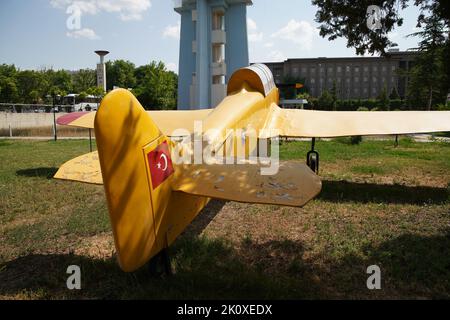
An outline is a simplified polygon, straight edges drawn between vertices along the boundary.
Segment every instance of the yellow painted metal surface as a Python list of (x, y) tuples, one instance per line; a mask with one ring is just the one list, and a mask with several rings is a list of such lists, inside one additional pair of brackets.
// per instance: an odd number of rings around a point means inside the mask
[(211, 114), (203, 120), (203, 124), (204, 140), (210, 143), (213, 150), (219, 150), (230, 133), (230, 130), (235, 130), (239, 129), (245, 132), (254, 130), (258, 136), (260, 130), (266, 128), (266, 123), (271, 111), (268, 106), (278, 101), (279, 97), (278, 89), (271, 90), (267, 97), (252, 88), (244, 81), (240, 90), (226, 97), (214, 110)]
[(271, 126), (280, 129), (281, 136), (300, 137), (331, 137), (365, 135), (385, 135), (439, 132), (450, 131), (450, 111), (400, 111), (378, 112), (338, 112), (322, 111), (300, 110), (290, 110), (282, 109), (274, 106), (275, 110)]
[[(319, 192), (321, 188), (320, 179), (304, 164), (293, 162), (281, 162), (279, 174), (272, 176), (260, 176), (260, 171), (261, 166), (249, 164), (241, 165), (188, 165), (176, 166), (176, 171), (172, 186), (173, 190), (200, 197), (196, 200), (189, 203), (196, 209), (186, 209), (185, 205), (192, 197), (181, 196), (176, 192), (168, 202), (170, 207), (165, 212), (174, 214), (165, 218), (160, 216), (155, 228), (160, 230), (163, 219), (169, 219), (168, 225), (162, 229), (170, 231), (169, 242), (173, 241), (182, 229), (173, 226), (179, 225), (186, 226), (195, 217), (190, 212), (198, 213), (207, 202), (205, 197), (236, 201), (241, 202), (283, 205), (290, 206), (302, 206)], [(64, 164), (58, 171), (54, 178), (94, 184), (103, 184), (97, 151), (74, 159)], [(180, 205), (176, 199), (185, 197)], [(164, 234), (165, 230), (161, 233), (157, 231), (156, 234)], [(160, 202), (154, 198), (153, 202)]]
[(93, 184), (97, 184), (101, 185), (103, 182), (100, 165), (98, 157), (98, 152), (97, 151), (77, 157), (71, 160), (62, 165), (54, 176), (54, 178), (64, 180), (83, 182)]
[[(201, 121), (211, 113), (212, 109), (207, 109), (203, 110), (170, 111), (147, 111), (155, 123), (157, 123), (159, 129), (167, 136), (174, 136), (173, 134), (175, 130), (182, 129), (186, 130), (189, 134), (193, 133), (195, 121)], [(94, 128), (94, 120), (97, 112), (91, 112), (85, 114), (71, 122), (68, 126), (84, 128)]]
[[(64, 164), (54, 178), (100, 184), (104, 185), (119, 264), (124, 271), (134, 271), (145, 263), (162, 249), (169, 246), (212, 198), (244, 202), (292, 206), (302, 206), (319, 193), (321, 188), (321, 180), (306, 165), (294, 162), (281, 162), (278, 174), (274, 176), (262, 176), (258, 165), (173, 165), (174, 172), (170, 171), (163, 179), (155, 180), (155, 164), (151, 156), (167, 144), (168, 151), (175, 146), (175, 142), (166, 137), (176, 129), (184, 129), (192, 134), (195, 120), (201, 120), (204, 138), (219, 154), (229, 147), (237, 152), (238, 147), (245, 147), (246, 157), (254, 147), (250, 146), (245, 138), (247, 133), (254, 130), (259, 138), (275, 136), (310, 137), (330, 137), (360, 135), (395, 134), (446, 131), (450, 131), (450, 112), (330, 112), (299, 110), (285, 110), (278, 107), (279, 93), (265, 67), (257, 66), (238, 71), (231, 78), (228, 87), (228, 95), (215, 110), (146, 112), (130, 92), (122, 89), (114, 90), (104, 98), (98, 112), (86, 114), (71, 122), (72, 126), (95, 128), (98, 151), (74, 159)], [(242, 130), (241, 134), (225, 143), (230, 134), (229, 130)], [(165, 162), (157, 165), (165, 171), (168, 167), (168, 157)], [(263, 129), (270, 129), (275, 131), (262, 133)]]
[(77, 119), (70, 123), (68, 126), (83, 128), (89, 128), (93, 129), (94, 127), (94, 122), (96, 114), (96, 112), (89, 112)]
[(308, 168), (305, 164), (291, 161), (280, 163), (279, 172), (273, 176), (263, 176), (260, 172), (260, 166), (255, 164), (229, 165), (184, 165), (182, 170), (177, 170), (176, 176), (173, 182), (173, 189), (195, 195), (201, 195), (213, 198), (249, 203), (254, 203), (280, 205), (297, 207), (302, 206), (315, 197), (321, 191), (321, 181), (319, 177)]
[(162, 249), (171, 244), (175, 239), (201, 210), (208, 201), (206, 197), (181, 195), (172, 191), (171, 183), (174, 178), (174, 173), (165, 177), (160, 184), (156, 185), (152, 172), (149, 155), (166, 142), (171, 147), (171, 141), (161, 133), (157, 126), (132, 94), (126, 90), (119, 89), (108, 94), (103, 100), (95, 119), (95, 127), (100, 164), (119, 264), (124, 271), (133, 271), (139, 268)]
[(162, 244), (157, 243), (155, 232), (155, 213), (152, 206), (152, 197), (147, 174), (147, 164), (143, 148), (161, 137), (161, 133), (134, 96), (126, 90), (118, 89), (108, 94), (103, 100), (95, 119), (95, 128), (99, 157), (112, 228), (119, 264), (124, 271), (134, 271), (143, 265), (160, 250)]

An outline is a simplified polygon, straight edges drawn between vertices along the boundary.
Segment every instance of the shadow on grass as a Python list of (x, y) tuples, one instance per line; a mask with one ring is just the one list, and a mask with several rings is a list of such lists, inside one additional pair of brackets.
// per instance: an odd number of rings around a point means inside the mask
[(0, 138), (0, 147), (6, 146), (10, 146), (11, 144), (11, 142), (5, 139)]
[(39, 168), (34, 168), (18, 170), (16, 172), (17, 175), (27, 177), (43, 177), (51, 180), (56, 173), (58, 169), (59, 168), (51, 167), (41, 167)]
[[(0, 267), (0, 295), (21, 297), (44, 298), (159, 299), (281, 299), (346, 298), (450, 298), (450, 230), (445, 230), (442, 235), (430, 237), (406, 234), (375, 246), (369, 245), (363, 248), (363, 255), (346, 255), (339, 259), (334, 259), (325, 252), (319, 260), (304, 259), (304, 243), (292, 241), (272, 241), (260, 244), (247, 239), (239, 250), (219, 240), (209, 240), (202, 237), (182, 237), (172, 249), (172, 263), (176, 271), (173, 277), (151, 277), (145, 267), (134, 273), (123, 273), (113, 259), (102, 260), (73, 255), (30, 255), (8, 262)], [(367, 277), (366, 268), (372, 264), (379, 265), (382, 273), (382, 290), (369, 291), (366, 286)], [(66, 287), (68, 265), (79, 265), (82, 271), (82, 290), (69, 291)]]
[(445, 188), (441, 188), (420, 186), (415, 187), (400, 185), (390, 185), (363, 183), (359, 183), (343, 181), (334, 181), (324, 180), (322, 190), (318, 198), (323, 200), (337, 202), (383, 203), (406, 204), (441, 204), (447, 202), (449, 198), (449, 190)]

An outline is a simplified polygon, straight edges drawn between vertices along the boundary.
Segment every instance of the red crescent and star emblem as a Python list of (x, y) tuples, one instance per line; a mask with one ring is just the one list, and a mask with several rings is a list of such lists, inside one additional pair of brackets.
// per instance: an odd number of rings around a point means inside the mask
[(167, 141), (165, 141), (162, 143), (147, 155), (149, 166), (153, 190), (159, 186), (169, 177), (174, 173), (174, 170)]

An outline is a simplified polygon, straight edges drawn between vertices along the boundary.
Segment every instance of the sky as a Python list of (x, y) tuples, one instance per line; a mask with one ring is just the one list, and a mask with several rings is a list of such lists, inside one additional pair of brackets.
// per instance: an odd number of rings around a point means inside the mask
[[(173, 9), (173, 0), (0, 0), (0, 63), (14, 64), (21, 69), (38, 69), (47, 68), (73, 70), (84, 68), (95, 68), (98, 59), (93, 51), (101, 49), (111, 51), (106, 60), (122, 59), (131, 61), (138, 66), (147, 64), (154, 60), (164, 62), (170, 70), (178, 71), (180, 16)], [(310, 0), (254, 0), (252, 6), (248, 7), (248, 14), (249, 53), (251, 62), (265, 62), (282, 61), (288, 58), (355, 56), (355, 49), (346, 47), (346, 39), (339, 39), (331, 42), (320, 37), (318, 30), (319, 24), (314, 21), (317, 8), (312, 5)], [(400, 51), (417, 46), (417, 39), (404, 37), (415, 31), (418, 8), (410, 7), (401, 13), (404, 18), (404, 25), (390, 33), (390, 38), (399, 45)], [(73, 6), (74, 1), (79, 5)]]

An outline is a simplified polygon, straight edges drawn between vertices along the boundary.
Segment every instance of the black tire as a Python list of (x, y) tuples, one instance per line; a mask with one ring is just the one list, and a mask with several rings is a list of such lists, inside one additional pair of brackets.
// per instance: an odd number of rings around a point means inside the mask
[(308, 165), (312, 171), (317, 173), (318, 171), (318, 166), (317, 155), (313, 154), (310, 154), (309, 157), (308, 161)]

